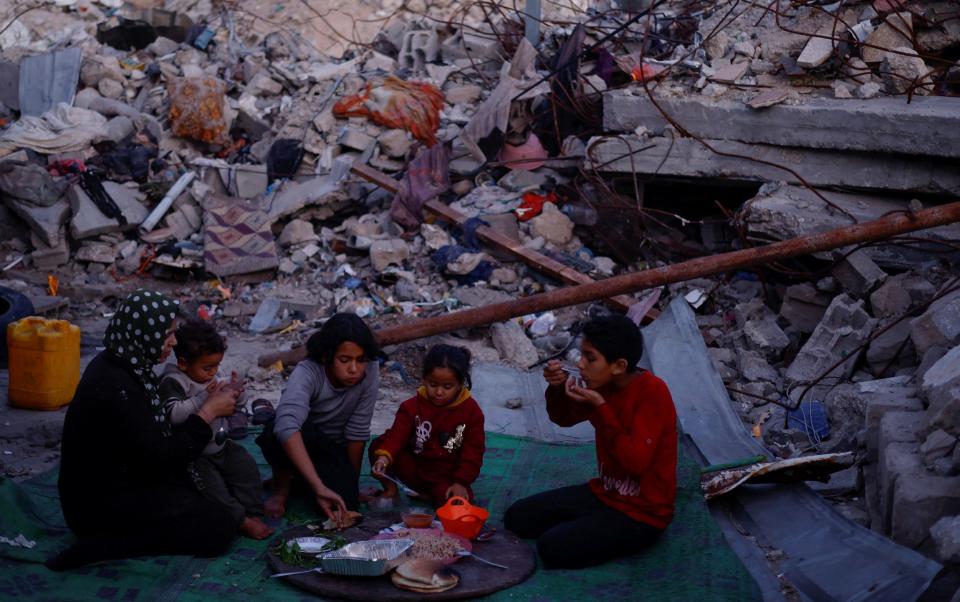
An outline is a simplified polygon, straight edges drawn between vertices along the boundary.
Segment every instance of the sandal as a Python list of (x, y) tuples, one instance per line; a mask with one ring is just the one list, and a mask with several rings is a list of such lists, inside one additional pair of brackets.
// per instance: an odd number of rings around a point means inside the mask
[(251, 404), (252, 416), (252, 425), (264, 425), (272, 419), (274, 418), (276, 412), (274, 406), (269, 400), (261, 398), (256, 400)]
[(245, 438), (248, 434), (248, 425), (249, 419), (246, 413), (238, 411), (227, 418), (228, 436), (230, 439), (237, 440)]

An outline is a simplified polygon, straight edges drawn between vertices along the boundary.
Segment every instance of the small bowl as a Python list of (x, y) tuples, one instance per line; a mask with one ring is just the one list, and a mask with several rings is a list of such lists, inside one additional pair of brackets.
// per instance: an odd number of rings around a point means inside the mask
[(435, 516), (432, 511), (420, 508), (412, 508), (402, 513), (401, 516), (403, 522), (406, 527), (412, 529), (423, 529), (430, 528), (433, 524)]

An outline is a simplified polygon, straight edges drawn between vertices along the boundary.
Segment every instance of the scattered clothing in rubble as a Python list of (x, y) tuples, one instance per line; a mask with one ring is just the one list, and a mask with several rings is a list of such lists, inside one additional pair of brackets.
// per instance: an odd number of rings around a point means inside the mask
[(341, 117), (364, 116), (371, 118), (374, 122), (388, 127), (405, 129), (429, 147), (437, 145), (436, 132), (440, 123), (440, 111), (443, 106), (443, 94), (433, 84), (404, 81), (394, 76), (383, 78), (376, 78), (368, 82), (364, 92), (357, 96), (345, 98), (336, 104), (333, 109), (334, 114)]
[(53, 154), (84, 150), (94, 143), (106, 137), (106, 118), (96, 112), (61, 103), (55, 108), (39, 117), (33, 116), (22, 117), (0, 133), (0, 149), (11, 151), (27, 148), (42, 154)]
[(411, 230), (418, 228), (422, 221), (423, 206), (427, 201), (444, 193), (450, 188), (449, 164), (451, 155), (451, 148), (446, 144), (437, 144), (431, 148), (422, 150), (410, 163), (406, 173), (400, 183), (390, 210), (391, 218), (406, 229)]

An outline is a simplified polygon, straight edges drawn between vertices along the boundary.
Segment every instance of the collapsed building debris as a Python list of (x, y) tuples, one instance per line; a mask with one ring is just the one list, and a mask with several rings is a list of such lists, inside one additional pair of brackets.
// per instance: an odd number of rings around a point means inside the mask
[[(0, 282), (29, 294), (37, 307), (82, 322), (89, 349), (122, 291), (141, 285), (169, 287), (188, 312), (249, 340), (254, 354), (290, 345), (246, 373), (253, 386), (274, 391), (308, 335), (334, 311), (351, 311), (373, 322), (392, 356), (384, 368), (385, 388), (407, 386), (420, 348), (403, 342), (447, 332), (482, 356), (530, 368), (552, 356), (574, 361), (579, 319), (613, 309), (647, 324), (679, 299), (688, 305), (736, 417), (770, 456), (796, 462), (824, 453), (855, 454), (855, 463), (817, 491), (850, 519), (958, 570), (954, 545), (960, 483), (957, 296), (960, 84), (960, 15), (952, 2), (749, 3), (665, 0), (637, 4), (629, 13), (606, 1), (524, 9), (433, 3), (427, 15), (374, 2), (321, 15), (308, 2), (274, 6), (284, 22), (250, 4), (157, 0), (148, 10), (109, 1), (35, 2), (25, 14), (0, 12)], [(836, 590), (823, 563), (812, 573), (788, 559), (784, 579), (809, 597)], [(886, 590), (907, 598), (926, 587), (927, 562), (911, 561), (906, 588)], [(809, 514), (849, 535), (822, 504)], [(888, 567), (899, 567), (895, 547), (879, 537)], [(731, 494), (751, 505), (749, 483)], [(349, 20), (383, 8), (391, 17)]]

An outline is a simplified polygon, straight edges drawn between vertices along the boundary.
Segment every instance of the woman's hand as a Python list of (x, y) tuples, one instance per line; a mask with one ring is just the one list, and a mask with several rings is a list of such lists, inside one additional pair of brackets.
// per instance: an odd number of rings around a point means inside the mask
[(385, 471), (389, 464), (389, 460), (386, 456), (380, 455), (374, 463), (371, 468), (373, 475), (378, 476), (385, 476)]
[(550, 386), (564, 386), (567, 380), (567, 373), (562, 370), (562, 363), (558, 360), (551, 360), (544, 366), (543, 375), (545, 379)]
[(319, 507), (321, 508), (328, 518), (334, 522), (338, 527), (342, 526), (347, 517), (348, 512), (342, 497), (322, 483), (315, 486), (315, 498)]
[(217, 383), (216, 385), (208, 388), (209, 392), (204, 403), (197, 414), (209, 424), (213, 422), (216, 418), (228, 416), (232, 415), (236, 410), (236, 401), (240, 393), (225, 386), (223, 383)]
[(572, 400), (579, 403), (583, 403), (597, 407), (605, 403), (605, 401), (599, 393), (590, 389), (577, 386), (574, 379), (570, 378), (565, 385), (565, 391), (568, 397)]
[(469, 492), (465, 486), (455, 483), (446, 489), (445, 498), (449, 499), (449, 498), (458, 496), (467, 499), (469, 498)]

